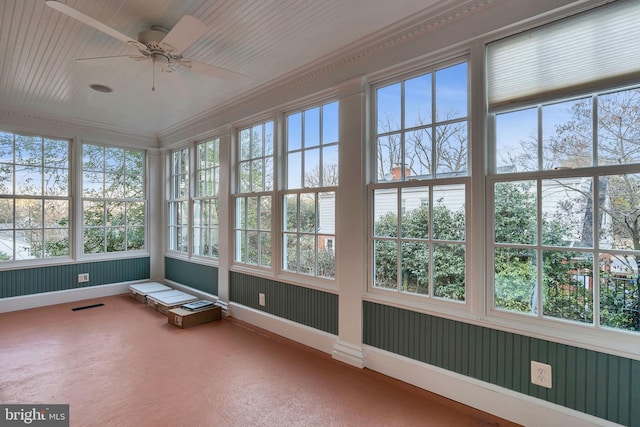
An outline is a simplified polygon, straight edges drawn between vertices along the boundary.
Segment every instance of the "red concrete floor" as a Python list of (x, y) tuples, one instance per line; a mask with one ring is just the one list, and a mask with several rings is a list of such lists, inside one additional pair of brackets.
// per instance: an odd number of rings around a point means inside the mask
[[(0, 314), (0, 402), (6, 404), (69, 404), (71, 426), (368, 426), (509, 426), (513, 424), (366, 369), (362, 370), (337, 362), (325, 354), (232, 319), (224, 319), (182, 330), (168, 324), (164, 316), (127, 295), (110, 297), (9, 313)], [(73, 312), (71, 308), (97, 303), (105, 306)]]

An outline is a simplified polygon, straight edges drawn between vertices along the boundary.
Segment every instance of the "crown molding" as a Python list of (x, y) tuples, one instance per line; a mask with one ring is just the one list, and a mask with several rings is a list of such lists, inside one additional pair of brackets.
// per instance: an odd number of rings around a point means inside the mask
[(230, 117), (226, 121), (240, 119), (232, 116), (246, 108), (247, 105), (261, 105), (270, 99), (277, 99), (280, 94), (303, 86), (333, 72), (400, 46), (458, 20), (462, 19), (503, 0), (464, 0), (440, 2), (411, 17), (375, 33), (329, 55), (312, 62), (279, 78), (213, 109), (202, 113), (188, 120), (158, 132), (158, 139), (161, 144), (176, 142), (190, 133), (187, 129), (206, 127), (207, 124), (222, 116)]
[(46, 125), (46, 133), (51, 132), (51, 128), (56, 128), (57, 136), (62, 136), (70, 138), (82, 138), (86, 136), (92, 139), (96, 139), (104, 138), (113, 142), (130, 142), (137, 145), (150, 146), (148, 147), (159, 146), (156, 134), (142, 134), (118, 127), (87, 121), (54, 115), (54, 114), (35, 112), (30, 110), (0, 105), (0, 126), (3, 122), (2, 117), (11, 119), (11, 129), (6, 130), (19, 131), (21, 128), (20, 123), (29, 123), (28, 130), (33, 131), (34, 126), (42, 125)]

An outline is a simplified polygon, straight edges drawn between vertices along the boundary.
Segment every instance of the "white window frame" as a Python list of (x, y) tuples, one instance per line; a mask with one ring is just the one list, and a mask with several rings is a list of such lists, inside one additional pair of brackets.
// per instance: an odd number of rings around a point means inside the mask
[[(433, 276), (430, 272), (430, 292), (428, 296), (399, 291), (401, 279), (397, 281), (397, 289), (387, 289), (374, 286), (375, 275), (374, 270), (374, 240), (378, 239), (373, 235), (374, 221), (374, 192), (386, 189), (410, 189), (414, 187), (435, 187), (451, 185), (464, 185), (464, 211), (466, 227), (466, 238), (462, 241), (438, 241), (438, 243), (451, 243), (463, 245), (465, 249), (465, 270), (470, 272), (471, 260), (470, 229), (471, 225), (470, 208), (472, 177), (472, 135), (471, 130), (472, 112), (471, 59), (468, 53), (448, 59), (430, 62), (430, 65), (415, 66), (414, 71), (409, 72), (403, 71), (371, 81), (371, 132), (370, 183), (367, 187), (369, 221), (368, 228), (368, 262), (367, 291), (373, 298), (392, 303), (410, 306), (420, 310), (431, 309), (437, 312), (457, 315), (464, 318), (469, 318), (472, 307), (474, 293), (470, 289), (472, 282), (468, 274), (465, 278), (465, 299), (461, 301), (433, 296)], [(407, 80), (454, 66), (466, 62), (467, 72), (467, 112), (466, 116), (444, 121), (433, 120), (424, 127), (434, 128), (443, 123), (465, 123), (467, 138), (467, 171), (460, 176), (445, 177), (436, 175), (436, 171), (431, 170), (431, 176), (424, 179), (406, 179), (404, 170), (400, 167), (399, 179), (390, 176), (388, 181), (378, 181), (377, 175), (378, 161), (376, 151), (378, 135), (390, 134), (395, 132), (378, 133), (378, 123), (376, 89), (396, 84)], [(397, 132), (402, 134), (412, 129), (402, 123)], [(399, 216), (402, 206), (402, 202), (398, 196), (397, 208)], [(436, 240), (428, 239), (431, 254)], [(432, 97), (432, 112), (435, 112), (435, 90)], [(431, 190), (428, 197), (429, 203), (433, 207), (433, 198)], [(404, 122), (404, 105), (402, 108), (401, 122)], [(405, 239), (397, 237), (392, 239), (399, 242)]]
[[(167, 250), (176, 254), (181, 254), (184, 256), (188, 256), (190, 248), (190, 233), (191, 219), (189, 209), (190, 189), (190, 172), (191, 168), (190, 155), (191, 151), (189, 147), (180, 147), (170, 151), (167, 162), (167, 168), (168, 172), (167, 183)], [(180, 152), (183, 159), (183, 164), (176, 169), (174, 163), (176, 154)], [(184, 242), (182, 246), (178, 246), (181, 237)], [(182, 190), (178, 190), (181, 186)]]
[[(200, 249), (202, 243), (212, 247), (219, 239), (220, 180), (220, 137), (214, 137), (195, 144), (195, 188), (193, 200), (192, 242), (191, 249), (194, 256), (217, 260), (218, 256), (217, 247), (214, 254), (210, 248), (209, 253), (201, 253)], [(204, 145), (205, 154), (214, 149), (214, 158), (212, 162), (201, 158), (201, 149)], [(207, 236), (205, 244), (201, 242), (203, 235)]]
[[(339, 100), (324, 100), (313, 104), (307, 104), (302, 107), (288, 111), (282, 115), (284, 131), (281, 139), (284, 162), (282, 169), (283, 177), (283, 188), (279, 193), (279, 201), (281, 205), (280, 236), (281, 241), (280, 254), (280, 271), (282, 276), (291, 276), (293, 281), (302, 277), (306, 280), (321, 283), (326, 281), (325, 286), (332, 286), (336, 278), (335, 257), (333, 267), (333, 276), (322, 275), (319, 260), (319, 248), (324, 240), (331, 239), (335, 242), (336, 203), (338, 187), (336, 182), (326, 185), (325, 166), (329, 164), (331, 150), (335, 150), (336, 162), (335, 179), (339, 179), (338, 173), (339, 157), (338, 151), (339, 145)], [(303, 199), (309, 197), (313, 197), (315, 224), (312, 230), (300, 230), (299, 224)], [(321, 205), (323, 196), (333, 193), (333, 217), (326, 222), (333, 222), (333, 232), (325, 233), (321, 232), (323, 210)], [(300, 241), (305, 239), (313, 241), (314, 272), (301, 271), (301, 246)], [(325, 132), (324, 121), (325, 108), (335, 108), (338, 127), (335, 131), (335, 139), (324, 141)], [(311, 145), (306, 144), (306, 115), (311, 113), (317, 110), (318, 127), (317, 144)], [(308, 174), (306, 160), (312, 150), (318, 150), (318, 183), (305, 183)], [(295, 116), (299, 116), (300, 124), (299, 130), (300, 136), (299, 146), (290, 149), (289, 138), (289, 119)], [(288, 160), (293, 156), (299, 156), (299, 172), (300, 183), (288, 183), (289, 170), (294, 164)], [(287, 268), (286, 264), (288, 260), (287, 241), (295, 240), (295, 270)], [(288, 218), (288, 200), (294, 200), (296, 208), (295, 218)], [(287, 220), (294, 221), (297, 225), (291, 228), (287, 227)]]
[[(8, 254), (12, 259), (0, 262), (0, 269), (7, 267), (11, 268), (17, 265), (37, 265), (70, 260), (74, 253), (73, 234), (74, 224), (73, 217), (72, 194), (73, 173), (71, 162), (73, 145), (71, 140), (66, 138), (52, 137), (24, 132), (3, 131), (3, 133), (12, 135), (12, 157), (10, 162), (4, 162), (0, 158), (0, 167), (11, 167), (11, 183), (12, 191), (0, 194), (0, 202), (8, 200), (11, 205), (11, 213), (15, 222), (16, 209), (16, 201), (27, 201), (40, 202), (42, 207), (39, 217), (36, 221), (41, 224), (28, 228), (18, 229), (14, 226), (9, 230), (12, 235), (12, 253)], [(43, 242), (47, 229), (66, 230), (68, 251), (67, 255), (44, 256), (44, 244), (41, 250), (42, 256), (28, 259), (16, 260), (17, 247), (16, 242), (16, 233), (20, 231), (41, 233)], [(49, 168), (54, 168), (60, 170), (66, 170), (67, 184), (66, 195), (47, 195), (45, 184), (45, 170), (47, 166), (44, 154), (44, 145), (46, 140), (63, 141), (67, 142), (66, 167), (54, 166), (49, 165)], [(16, 170), (19, 166), (40, 169), (40, 194), (27, 195), (19, 194), (16, 188)], [(34, 164), (28, 161), (21, 163), (16, 158), (15, 148), (16, 138), (21, 136), (28, 138), (39, 138), (42, 144), (41, 149), (42, 154), (41, 161)], [(46, 227), (46, 220), (47, 210), (45, 205), (47, 201), (56, 202), (67, 202), (67, 227)]]

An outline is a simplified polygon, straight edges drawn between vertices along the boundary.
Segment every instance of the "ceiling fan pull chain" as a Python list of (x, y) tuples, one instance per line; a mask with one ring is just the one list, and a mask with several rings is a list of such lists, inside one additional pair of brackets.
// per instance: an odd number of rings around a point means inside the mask
[(152, 91), (155, 91), (155, 64), (156, 60), (155, 56), (152, 56)]

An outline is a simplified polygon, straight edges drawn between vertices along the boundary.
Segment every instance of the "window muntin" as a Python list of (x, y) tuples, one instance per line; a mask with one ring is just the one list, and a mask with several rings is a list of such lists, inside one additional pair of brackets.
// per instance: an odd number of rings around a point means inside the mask
[(287, 175), (285, 192), (282, 197), (283, 212), (282, 229), (282, 267), (284, 271), (331, 279), (335, 279), (335, 225), (336, 191), (339, 182), (338, 135), (339, 129), (338, 102), (336, 101), (286, 115), (286, 143)]
[(438, 178), (468, 175), (468, 112), (467, 63), (464, 62), (377, 88), (376, 93), (376, 181), (380, 183), (390, 181)]
[(467, 62), (460, 62), (374, 88), (376, 128), (375, 141), (375, 182), (372, 186), (372, 268), (370, 289), (396, 292), (402, 295), (428, 296), (451, 301), (466, 301), (466, 204), (469, 188), (468, 89)]
[(193, 254), (217, 258), (219, 254), (219, 224), (218, 220), (219, 212), (220, 161), (220, 141), (218, 137), (198, 144), (196, 150), (197, 155), (196, 164), (196, 195), (194, 199), (193, 238)]
[(16, 261), (66, 256), (70, 255), (69, 235), (70, 231), (70, 211), (69, 162), (70, 144), (69, 140), (23, 135), (0, 131), (0, 261)]
[(169, 184), (168, 219), (168, 244), (169, 250), (186, 253), (189, 251), (189, 152), (188, 148), (182, 148), (171, 152), (170, 161)]
[(238, 133), (237, 174), (237, 191), (234, 197), (235, 214), (234, 221), (234, 230), (235, 242), (234, 261), (244, 264), (268, 268), (272, 268), (272, 234), (271, 225), (273, 192), (274, 188), (274, 125), (272, 121), (262, 123), (240, 129)]
[[(595, 93), (575, 99), (532, 106), (516, 111), (500, 111), (495, 114), (496, 141), (495, 154), (496, 174), (491, 177), (494, 228), (493, 251), (493, 305), (497, 310), (622, 329), (638, 330), (638, 272), (637, 261), (640, 257), (640, 146), (640, 113), (636, 102), (640, 97), (640, 87), (615, 91)], [(530, 118), (524, 121), (527, 132), (513, 132), (518, 116)], [(500, 155), (508, 145), (515, 155), (507, 159)]]
[(85, 254), (92, 254), (143, 250), (145, 246), (145, 220), (144, 155), (143, 151), (84, 144), (82, 163), (83, 190), (82, 194), (83, 206), (83, 245)]

